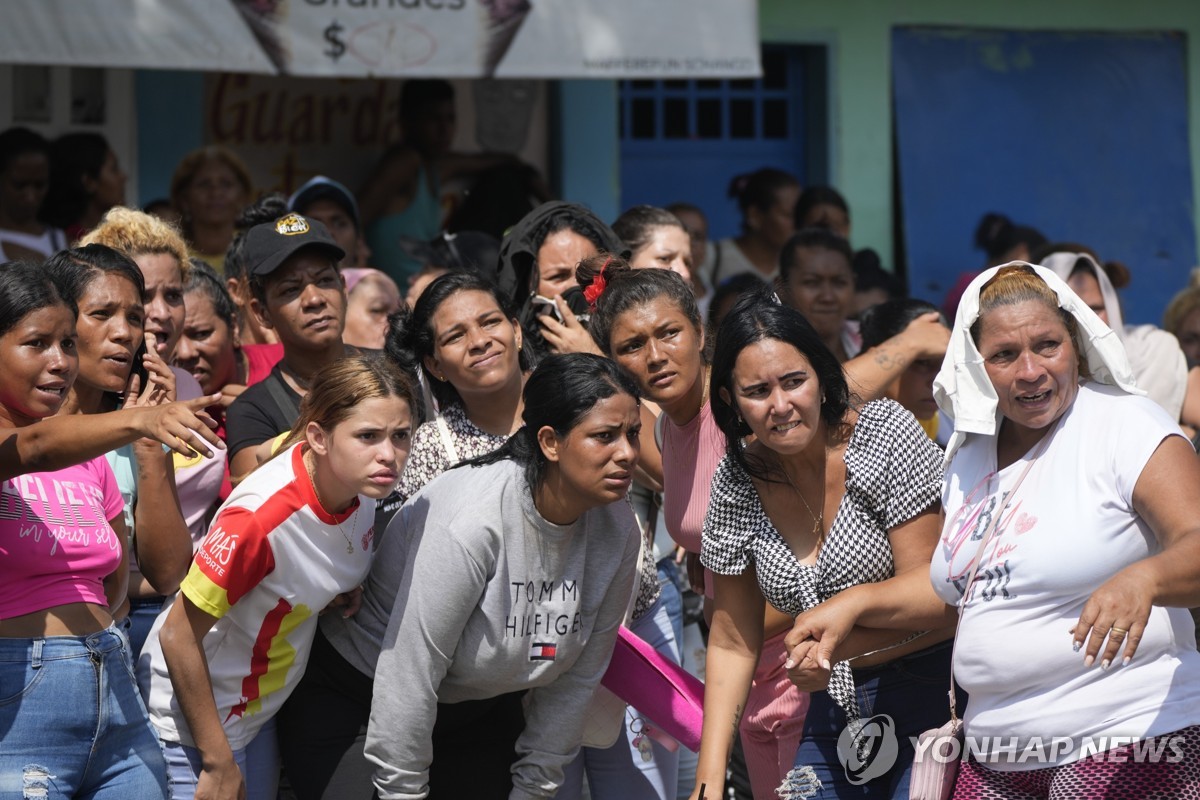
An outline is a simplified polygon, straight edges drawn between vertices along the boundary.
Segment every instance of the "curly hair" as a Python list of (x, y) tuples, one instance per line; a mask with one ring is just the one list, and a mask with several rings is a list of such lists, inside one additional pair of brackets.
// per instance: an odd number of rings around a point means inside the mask
[(121, 252), (133, 259), (140, 255), (153, 254), (165, 254), (173, 256), (177, 260), (184, 279), (188, 277), (190, 265), (188, 248), (179, 230), (169, 223), (150, 214), (118, 205), (106, 212), (99, 225), (83, 237), (79, 245), (101, 244)]

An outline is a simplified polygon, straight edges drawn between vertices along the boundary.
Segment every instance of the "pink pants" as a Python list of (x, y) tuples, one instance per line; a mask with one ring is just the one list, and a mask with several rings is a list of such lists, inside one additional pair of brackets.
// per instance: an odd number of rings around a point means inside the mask
[(1168, 747), (1156, 749), (1167, 756), (1155, 762), (1135, 759), (1133, 745), (1116, 748), (1062, 766), (1020, 771), (996, 771), (969, 759), (962, 763), (952, 800), (1093, 800), (1098, 797), (1118, 800), (1200, 800), (1200, 726), (1192, 726), (1152, 739), (1154, 743), (1168, 743)]
[(792, 767), (801, 738), (805, 717), (809, 704), (809, 694), (798, 690), (790, 681), (784, 667), (786, 653), (783, 643), (785, 631), (765, 641), (749, 694), (740, 728), (744, 753), (754, 798), (774, 798), (776, 790)]

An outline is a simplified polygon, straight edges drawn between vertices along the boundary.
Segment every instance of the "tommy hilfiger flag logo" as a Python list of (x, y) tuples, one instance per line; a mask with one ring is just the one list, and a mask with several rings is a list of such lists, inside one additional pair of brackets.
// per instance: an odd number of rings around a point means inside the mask
[(530, 656), (530, 661), (554, 661), (556, 658), (556, 645), (552, 643), (536, 642), (531, 645)]

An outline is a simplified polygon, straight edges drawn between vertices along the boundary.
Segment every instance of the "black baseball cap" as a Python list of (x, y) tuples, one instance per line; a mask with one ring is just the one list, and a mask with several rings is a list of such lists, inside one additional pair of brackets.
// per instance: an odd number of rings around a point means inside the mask
[(271, 222), (256, 225), (247, 232), (243, 248), (243, 256), (249, 274), (263, 276), (271, 274), (288, 258), (303, 248), (309, 247), (326, 255), (335, 263), (340, 262), (345, 256), (345, 252), (335, 241), (322, 223), (295, 213), (289, 213)]

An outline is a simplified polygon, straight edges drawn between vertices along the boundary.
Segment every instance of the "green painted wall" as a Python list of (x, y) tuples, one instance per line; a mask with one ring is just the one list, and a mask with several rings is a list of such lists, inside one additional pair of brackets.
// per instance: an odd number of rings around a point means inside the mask
[(1193, 181), (1193, 214), (1200, 231), (1200, 6), (1193, 0), (1153, 0), (1135, 3), (1124, 0), (920, 0), (839, 0), (825, 3), (814, 0), (760, 0), (760, 26), (763, 42), (824, 44), (829, 47), (830, 103), (830, 180), (845, 194), (854, 213), (853, 236), (855, 247), (872, 247), (884, 254), (885, 264), (892, 262), (892, 172), (890, 78), (890, 28), (899, 25), (954, 25), (1008, 29), (1064, 30), (1172, 30), (1186, 33), (1188, 44), (1189, 119)]

